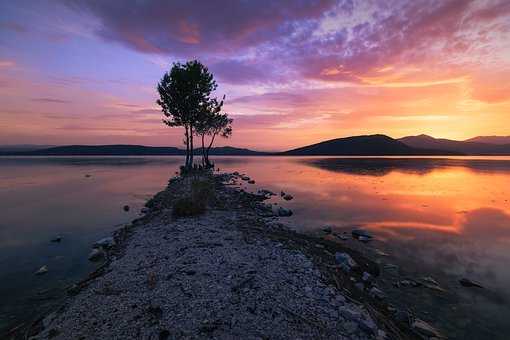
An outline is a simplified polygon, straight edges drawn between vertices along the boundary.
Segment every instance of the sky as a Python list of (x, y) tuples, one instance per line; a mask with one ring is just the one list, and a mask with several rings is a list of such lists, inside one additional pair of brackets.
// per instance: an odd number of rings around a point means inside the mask
[(157, 103), (157, 83), (174, 62), (198, 59), (212, 71), (219, 85), (216, 96), (226, 95), (225, 111), (234, 119), (232, 139), (218, 141), (218, 145), (231, 145), (262, 150), (282, 150), (328, 139), (354, 135), (382, 133), (394, 137), (422, 134), (461, 140), (480, 135), (510, 135), (510, 0), (409, 0), (292, 0), (221, 0), (209, 1), (135, 0), (56, 0), (52, 1), (0, 0), (0, 144), (138, 144), (164, 146), (182, 146), (182, 129), (165, 127)]

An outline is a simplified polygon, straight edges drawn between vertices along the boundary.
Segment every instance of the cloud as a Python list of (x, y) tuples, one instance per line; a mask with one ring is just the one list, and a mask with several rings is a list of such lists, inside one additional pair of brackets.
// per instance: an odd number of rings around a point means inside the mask
[(34, 98), (30, 100), (34, 102), (50, 103), (63, 104), (66, 104), (71, 103), (71, 101), (59, 99), (57, 98)]
[(13, 61), (9, 60), (0, 60), (0, 68), (11, 68), (15, 66), (17, 64)]
[(259, 44), (279, 36), (290, 34), (294, 31), (293, 22), (317, 18), (323, 15), (325, 11), (333, 7), (335, 1), (330, 0), (276, 1), (267, 0), (257, 1), (196, 1), (190, 2), (159, 0), (127, 3), (121, 0), (103, 1), (70, 1), (63, 1), (75, 10), (86, 10), (101, 21), (101, 26), (97, 32), (104, 39), (118, 42), (143, 53), (161, 53), (182, 56), (195, 53), (212, 52), (221, 53)]

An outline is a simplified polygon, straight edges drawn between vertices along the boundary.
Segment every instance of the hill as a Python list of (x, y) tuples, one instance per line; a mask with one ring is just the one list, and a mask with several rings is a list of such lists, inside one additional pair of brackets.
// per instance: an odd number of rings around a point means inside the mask
[[(10, 151), (0, 152), (1, 155), (36, 156), (119, 156), (142, 155), (184, 155), (185, 151), (175, 147), (158, 147), (135, 145), (68, 145), (28, 151)], [(211, 155), (263, 155), (264, 153), (242, 148), (226, 147), (211, 148)], [(199, 154), (202, 150), (196, 149), (196, 154)]]
[(439, 149), (448, 150), (459, 153), (470, 155), (510, 155), (510, 144), (500, 145), (467, 141), (460, 141), (436, 138), (424, 134), (416, 136), (410, 136), (401, 138), (398, 140), (411, 147), (418, 148)]
[(489, 144), (502, 145), (506, 144), (510, 144), (510, 136), (479, 136), (465, 140), (465, 142), (473, 142)]
[(454, 152), (431, 148), (427, 149), (416, 148), (405, 144), (399, 141), (385, 135), (366, 135), (364, 136), (358, 136), (334, 139), (303, 147), (287, 151), (282, 154), (287, 155), (340, 155), (363, 156), (410, 155), (452, 155), (457, 153)]

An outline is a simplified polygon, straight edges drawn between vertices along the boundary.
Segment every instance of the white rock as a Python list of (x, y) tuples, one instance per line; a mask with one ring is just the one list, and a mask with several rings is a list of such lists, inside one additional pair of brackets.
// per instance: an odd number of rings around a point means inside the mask
[(37, 275), (41, 275), (44, 274), (48, 272), (48, 269), (46, 265), (43, 266), (38, 270), (34, 273)]
[(115, 241), (113, 237), (106, 237), (95, 242), (93, 246), (95, 248), (103, 247), (104, 248), (108, 248), (112, 247), (115, 243)]
[(431, 325), (424, 321), (419, 319), (416, 319), (411, 325), (416, 331), (423, 335), (431, 337), (443, 338), (443, 335)]
[(340, 266), (340, 268), (346, 272), (349, 272), (352, 268), (357, 266), (357, 264), (348, 253), (338, 252), (335, 254), (335, 259), (336, 263)]
[(100, 250), (101, 249), (94, 248), (89, 255), (88, 258), (91, 261), (97, 261), (104, 257), (104, 251)]

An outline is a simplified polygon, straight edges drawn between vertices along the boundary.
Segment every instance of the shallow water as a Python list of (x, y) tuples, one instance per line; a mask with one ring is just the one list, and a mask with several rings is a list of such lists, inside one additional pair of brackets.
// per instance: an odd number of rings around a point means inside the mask
[[(379, 249), (390, 255), (376, 259), (382, 263), (397, 263), (410, 277), (433, 276), (449, 293), (430, 292), (421, 288), (390, 290), (389, 294), (400, 299), (399, 303), (418, 309), (418, 316), (442, 328), (452, 338), (491, 339), (505, 339), (510, 332), (510, 272), (507, 268), (510, 258), (510, 157), (395, 158), (275, 157), (223, 157), (215, 159), (217, 166), (224, 170), (245, 172), (257, 182), (246, 187), (251, 190), (265, 188), (278, 192), (282, 190), (295, 196), (291, 201), (277, 201), (295, 212), (287, 222), (302, 231), (320, 230), (324, 225), (332, 225), (339, 231), (360, 227), (367, 228), (375, 234), (377, 240), (365, 246), (350, 240), (347, 244), (369, 251)], [(0, 230), (0, 329), (30, 313), (40, 313), (64, 287), (82, 277), (95, 266), (86, 260), (92, 242), (114, 231), (116, 225), (129, 222), (135, 217), (147, 198), (164, 187), (181, 162), (179, 157), (86, 157), (34, 158), (0, 158), (0, 200), (3, 210)], [(486, 288), (482, 290), (461, 288), (457, 280), (463, 276), (481, 282)], [(42, 276), (34, 276), (34, 272), (42, 265), (48, 265), (49, 273)], [(56, 244), (48, 241), (56, 235), (63, 235), (63, 242)], [(121, 210), (126, 203), (132, 208), (128, 213)], [(389, 286), (394, 278), (383, 275)]]

